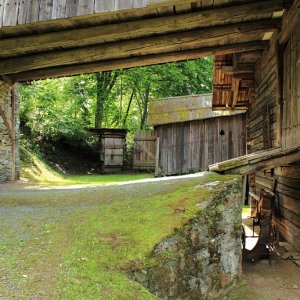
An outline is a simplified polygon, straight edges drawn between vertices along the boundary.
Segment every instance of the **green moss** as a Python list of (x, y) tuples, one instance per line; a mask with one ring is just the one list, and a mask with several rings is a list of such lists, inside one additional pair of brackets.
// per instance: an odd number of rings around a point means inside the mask
[[(162, 239), (172, 235), (174, 231), (181, 232), (181, 227), (200, 213), (197, 204), (210, 199), (217, 189), (210, 191), (195, 187), (211, 181), (221, 181), (220, 186), (226, 185), (224, 182), (235, 177), (210, 174), (203, 177), (182, 181), (177, 181), (172, 185), (165, 185), (158, 182), (151, 186), (137, 185), (131, 191), (119, 187), (113, 190), (100, 190), (94, 189), (54, 193), (53, 192), (0, 195), (0, 199), (4, 206), (11, 207), (19, 205), (31, 207), (40, 207), (45, 211), (48, 207), (50, 211), (34, 223), (27, 219), (28, 223), (23, 229), (32, 236), (25, 241), (19, 239), (11, 228), (11, 238), (8, 243), (4, 245), (7, 258), (1, 266), (5, 274), (9, 275), (22, 292), (19, 299), (25, 299), (34, 295), (43, 298), (43, 292), (51, 299), (158, 299), (141, 286), (128, 278), (126, 271), (133, 268), (145, 268), (156, 263), (151, 257), (152, 250)], [(54, 222), (55, 210), (59, 211), (70, 206), (78, 209), (68, 213), (64, 218)], [(7, 234), (7, 229), (0, 218), (0, 234)], [(184, 208), (184, 212), (176, 212), (177, 207)], [(25, 273), (29, 278), (22, 277)]]

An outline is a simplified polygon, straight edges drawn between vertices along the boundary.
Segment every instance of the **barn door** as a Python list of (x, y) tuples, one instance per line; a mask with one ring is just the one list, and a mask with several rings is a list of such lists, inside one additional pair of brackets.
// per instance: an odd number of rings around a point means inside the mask
[(157, 135), (156, 131), (150, 130), (149, 131), (139, 132), (135, 134), (134, 139), (134, 151), (133, 168), (135, 169), (154, 170), (156, 165), (156, 151)]

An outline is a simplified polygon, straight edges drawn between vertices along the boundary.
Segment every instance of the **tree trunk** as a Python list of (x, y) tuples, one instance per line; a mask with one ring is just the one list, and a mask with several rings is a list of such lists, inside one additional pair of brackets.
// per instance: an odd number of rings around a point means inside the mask
[(143, 103), (143, 110), (141, 118), (141, 124), (140, 128), (141, 130), (145, 129), (145, 125), (147, 117), (148, 109), (149, 100), (150, 90), (150, 84), (149, 84), (146, 89), (144, 96)]
[(127, 118), (129, 114), (130, 109), (133, 99), (135, 93), (134, 89), (131, 94), (129, 102), (127, 108), (123, 121), (123, 127), (127, 126), (126, 125)]
[(119, 72), (117, 71), (110, 71), (106, 72), (101, 72), (96, 74), (97, 88), (97, 100), (96, 104), (95, 121), (95, 128), (102, 128), (103, 116), (104, 106), (109, 96), (112, 89), (116, 82), (118, 75), (119, 77)]

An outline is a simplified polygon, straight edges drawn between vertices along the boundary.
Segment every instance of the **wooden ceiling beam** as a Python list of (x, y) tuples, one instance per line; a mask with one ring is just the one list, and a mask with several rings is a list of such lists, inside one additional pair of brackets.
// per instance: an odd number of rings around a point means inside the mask
[(283, 16), (282, 17), (282, 27), (281, 25), (282, 30), (280, 31), (279, 38), (279, 44), (283, 44), (287, 43), (292, 33), (296, 27), (296, 26), (300, 26), (300, 0), (294, 0), (290, 8), (286, 10)]
[(268, 41), (256, 41), (252, 42), (219, 46), (212, 48), (210, 47), (183, 51), (170, 53), (141, 56), (121, 59), (103, 61), (99, 61), (91, 63), (70, 65), (66, 66), (61, 66), (43, 69), (39, 69), (10, 75), (10, 78), (17, 82), (23, 82), (48, 78), (69, 76), (96, 72), (130, 68), (142, 66), (153, 65), (172, 62), (196, 59), (202, 57), (213, 55), (221, 55), (223, 54), (263, 49), (268, 46)]
[(87, 63), (96, 61), (123, 58), (142, 55), (175, 52), (181, 50), (188, 50), (207, 46), (215, 47), (229, 40), (228, 38), (239, 40), (240, 38), (257, 37), (267, 31), (273, 31), (277, 26), (277, 21), (273, 20), (266, 20), (253, 23), (244, 23), (231, 25), (219, 26), (215, 28), (208, 28), (153, 37), (112, 43), (98, 46), (92, 46), (75, 49), (57, 51), (45, 53), (28, 55), (23, 57), (5, 59), (0, 61), (0, 74), (6, 74), (17, 73), (31, 70), (51, 67), (65, 65)]
[(246, 65), (241, 64), (236, 67), (232, 66), (223, 66), (220, 68), (225, 74), (229, 75), (246, 74), (253, 72), (254, 74), (255, 68), (254, 64)]
[(69, 30), (36, 35), (2, 39), (0, 45), (0, 58), (9, 57), (27, 54), (33, 52), (45, 52), (63, 48), (64, 49), (100, 44), (133, 38), (139, 38), (151, 35), (157, 35), (163, 33), (167, 33), (190, 30), (223, 24), (238, 22), (250, 15), (265, 14), (283, 10), (285, 6), (283, 0), (269, 0), (265, 1), (259, 1), (222, 8), (214, 8), (203, 11), (178, 15), (134, 21), (123, 23), (95, 26), (87, 28)]

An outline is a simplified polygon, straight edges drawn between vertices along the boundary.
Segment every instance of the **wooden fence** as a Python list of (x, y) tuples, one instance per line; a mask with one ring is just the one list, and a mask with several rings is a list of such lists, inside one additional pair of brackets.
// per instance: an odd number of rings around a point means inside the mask
[(134, 151), (133, 168), (136, 169), (151, 170), (155, 170), (156, 162), (156, 145), (157, 135), (156, 131), (146, 131), (142, 132), (139, 132), (134, 135)]

